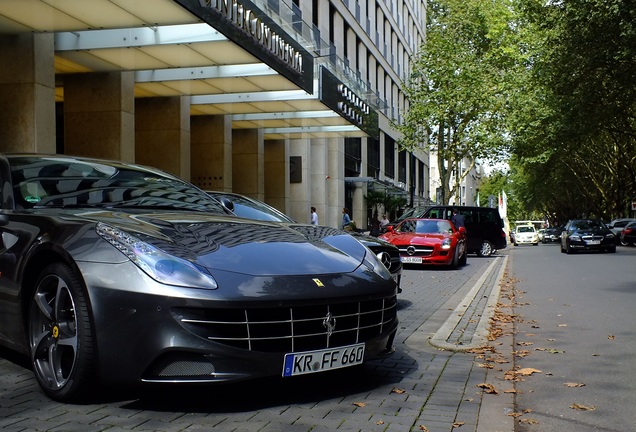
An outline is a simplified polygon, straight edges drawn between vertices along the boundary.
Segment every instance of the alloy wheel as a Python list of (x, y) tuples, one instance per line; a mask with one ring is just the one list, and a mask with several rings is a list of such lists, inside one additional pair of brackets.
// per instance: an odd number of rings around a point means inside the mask
[(66, 282), (56, 274), (49, 274), (41, 280), (36, 289), (31, 307), (30, 319), (30, 342), (34, 371), (41, 385), (46, 388), (54, 391), (60, 389), (66, 384), (74, 369), (77, 357), (78, 343), (77, 322), (75, 304), (73, 297)]

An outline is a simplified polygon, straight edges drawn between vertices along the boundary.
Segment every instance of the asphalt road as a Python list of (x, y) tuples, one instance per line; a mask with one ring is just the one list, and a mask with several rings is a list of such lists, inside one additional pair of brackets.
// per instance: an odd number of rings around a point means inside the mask
[(636, 327), (636, 248), (619, 246), (616, 253), (579, 253), (571, 255), (561, 254), (558, 243), (545, 245), (512, 247), (509, 256), (509, 271), (515, 291), (516, 332), (514, 337), (515, 369), (524, 370), (529, 375), (516, 375), (515, 411), (518, 415), (515, 430), (521, 432), (555, 431), (564, 432), (609, 431), (636, 431), (636, 425)]

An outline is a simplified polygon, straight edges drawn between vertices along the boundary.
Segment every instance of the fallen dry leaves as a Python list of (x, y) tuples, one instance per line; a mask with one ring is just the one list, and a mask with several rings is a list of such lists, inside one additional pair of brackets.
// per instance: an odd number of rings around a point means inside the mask
[(563, 384), (566, 387), (573, 388), (582, 387), (586, 385), (583, 383), (579, 383), (567, 382)]
[(488, 383), (480, 383), (482, 384), (478, 384), (477, 387), (484, 389), (485, 393), (488, 394), (495, 394), (495, 395), (499, 394), (499, 393), (493, 385)]
[(588, 406), (575, 403), (571, 405), (570, 404), (570, 408), (578, 410), (587, 411), (592, 411), (596, 409), (596, 407), (594, 406)]
[(530, 418), (525, 418), (519, 420), (520, 423), (525, 424), (535, 425), (539, 423), (536, 419)]

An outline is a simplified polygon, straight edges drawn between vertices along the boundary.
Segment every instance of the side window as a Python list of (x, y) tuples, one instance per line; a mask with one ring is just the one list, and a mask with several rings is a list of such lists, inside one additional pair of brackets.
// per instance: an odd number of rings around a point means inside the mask
[(462, 210), (458, 212), (464, 217), (465, 224), (466, 223), (470, 223), (477, 222), (478, 218), (473, 216), (478, 216), (471, 210)]
[(412, 220), (408, 220), (401, 224), (400, 231), (403, 232), (415, 232), (415, 221)]
[(480, 220), (483, 222), (491, 223), (495, 222), (494, 213), (493, 211), (485, 211), (480, 213)]

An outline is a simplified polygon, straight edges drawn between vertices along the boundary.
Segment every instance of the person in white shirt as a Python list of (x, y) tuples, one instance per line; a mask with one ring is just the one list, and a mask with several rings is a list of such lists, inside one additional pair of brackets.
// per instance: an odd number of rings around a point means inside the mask
[(318, 225), (318, 216), (316, 212), (316, 208), (312, 206), (311, 209), (311, 219), (310, 223), (313, 225)]
[(387, 225), (391, 222), (388, 219), (386, 214), (385, 213), (380, 221), (380, 228), (381, 230), (385, 230)]

